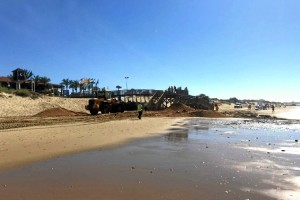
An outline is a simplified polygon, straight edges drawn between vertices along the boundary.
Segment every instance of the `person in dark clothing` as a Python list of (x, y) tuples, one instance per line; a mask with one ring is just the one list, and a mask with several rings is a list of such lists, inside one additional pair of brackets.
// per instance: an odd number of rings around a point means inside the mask
[(142, 108), (142, 104), (140, 103), (139, 102), (137, 106), (138, 118), (141, 119), (143, 109)]
[(275, 108), (275, 106), (273, 105), (270, 107), (272, 108), (272, 112), (274, 112)]

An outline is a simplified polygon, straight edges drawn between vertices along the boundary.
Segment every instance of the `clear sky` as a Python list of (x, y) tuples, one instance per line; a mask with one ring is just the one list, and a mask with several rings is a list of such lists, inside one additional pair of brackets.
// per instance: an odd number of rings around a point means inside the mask
[(22, 68), (30, 70), (36, 75), (49, 77), (52, 83), (60, 83), (63, 78), (78, 80), (84, 77), (99, 79), (99, 86), (114, 89), (118, 85), (126, 89), (125, 77), (128, 76), (128, 89), (166, 89), (172, 85), (187, 87), (192, 95), (197, 95), (203, 93), (210, 97), (225, 98), (236, 97), (240, 99), (264, 99), (274, 101), (300, 101), (300, 0), (294, 0), (41, 0), (0, 0), (0, 76), (7, 76), (13, 69)]

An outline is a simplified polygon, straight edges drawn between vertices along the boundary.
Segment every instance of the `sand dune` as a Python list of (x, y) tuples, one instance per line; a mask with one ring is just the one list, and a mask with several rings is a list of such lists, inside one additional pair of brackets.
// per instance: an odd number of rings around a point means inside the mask
[(0, 112), (0, 117), (17, 116), (32, 116), (41, 112), (47, 109), (56, 108), (63, 108), (77, 112), (87, 112), (84, 107), (88, 100), (87, 98), (70, 98), (56, 97), (42, 96), (36, 99), (33, 99), (29, 97), (23, 97), (2, 93), (0, 93), (0, 103), (1, 107)]

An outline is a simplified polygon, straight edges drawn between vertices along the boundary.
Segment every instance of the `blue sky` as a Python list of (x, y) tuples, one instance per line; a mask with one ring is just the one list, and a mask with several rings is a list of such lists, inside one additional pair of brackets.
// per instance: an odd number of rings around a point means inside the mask
[(117, 84), (126, 89), (126, 82), (124, 77), (128, 76), (128, 88), (166, 89), (172, 85), (187, 87), (192, 95), (197, 95), (203, 93), (210, 97), (225, 98), (236, 97), (240, 99), (264, 99), (274, 101), (300, 101), (300, 1), (294, 0), (135, 0), (0, 0), (0, 76), (7, 76), (14, 68), (24, 68), (30, 70), (36, 75), (49, 77), (52, 83), (60, 83), (62, 79), (67, 78), (74, 80), (78, 80), (85, 77), (99, 79), (99, 87), (108, 87), (113, 90)]

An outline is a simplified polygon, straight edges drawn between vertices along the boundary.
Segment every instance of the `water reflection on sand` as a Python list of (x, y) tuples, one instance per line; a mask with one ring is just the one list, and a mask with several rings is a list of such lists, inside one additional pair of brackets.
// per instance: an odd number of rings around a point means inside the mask
[(135, 141), (125, 146), (112, 149), (100, 149), (96, 151), (87, 152), (40, 162), (32, 165), (0, 172), (0, 194), (5, 199), (106, 199), (234, 199), (300, 199), (300, 163), (299, 148), (300, 126), (298, 121), (263, 120), (217, 119), (192, 118), (183, 121), (171, 127), (168, 134), (160, 137)]

